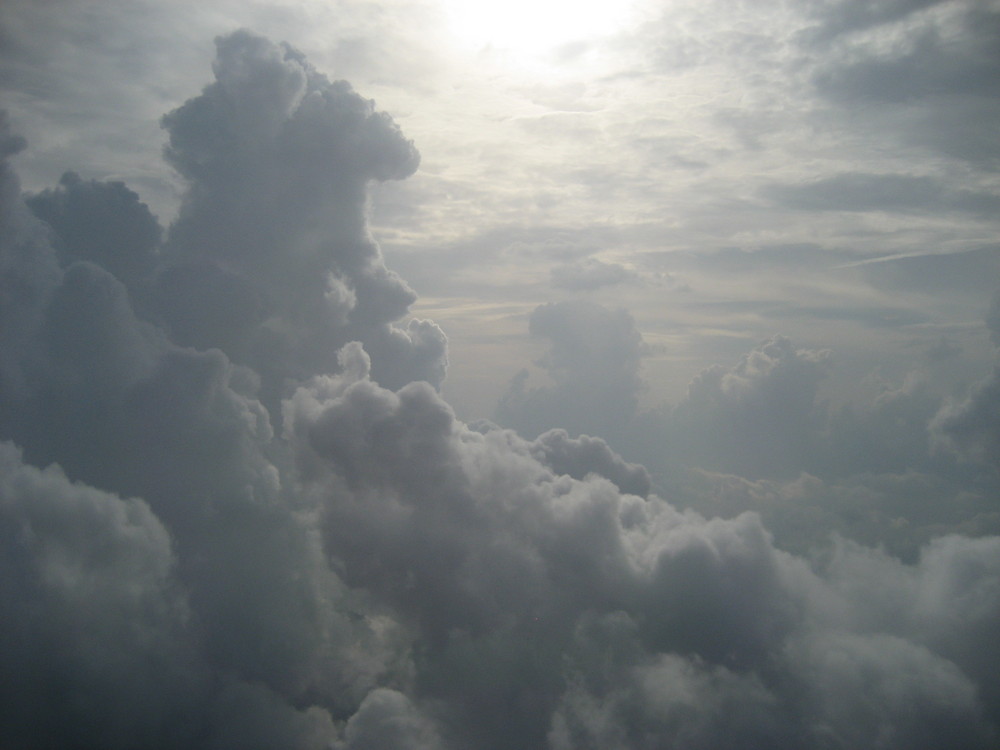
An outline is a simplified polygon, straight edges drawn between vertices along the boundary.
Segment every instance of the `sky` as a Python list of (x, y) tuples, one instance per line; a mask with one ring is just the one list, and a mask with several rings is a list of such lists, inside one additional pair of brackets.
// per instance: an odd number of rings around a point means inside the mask
[(447, 749), (550, 748), (991, 748), (1000, 740), (1000, 244), (1000, 3), (985, 0), (528, 2), (251, 0), (7, 0), (0, 8), (0, 675), (0, 744), (5, 747)]

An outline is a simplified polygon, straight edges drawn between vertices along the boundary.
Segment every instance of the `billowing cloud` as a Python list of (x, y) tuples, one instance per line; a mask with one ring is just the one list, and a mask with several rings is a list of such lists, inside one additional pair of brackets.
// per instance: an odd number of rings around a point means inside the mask
[(602, 439), (585, 435), (572, 439), (564, 429), (554, 429), (540, 435), (533, 443), (532, 453), (541, 462), (549, 466), (558, 474), (565, 474), (581, 480), (589, 473), (595, 473), (610, 480), (623, 492), (644, 496), (649, 494), (651, 487), (649, 474), (643, 466), (626, 462), (611, 450)]
[(594, 302), (573, 300), (539, 306), (530, 314), (529, 323), (531, 335), (549, 340), (550, 348), (538, 363), (553, 383), (534, 387), (526, 383), (528, 372), (524, 371), (512, 381), (497, 410), (497, 422), (533, 436), (554, 427), (567, 429), (573, 436), (582, 433), (606, 436), (616, 436), (635, 412), (642, 383), (639, 373), (644, 343), (631, 315), (624, 309), (610, 310)]
[[(550, 344), (539, 364), (550, 384), (513, 386), (500, 412), (531, 439), (504, 428), (470, 430), (437, 391), (447, 358), (444, 334), (427, 320), (401, 323), (416, 295), (385, 264), (365, 222), (368, 183), (404, 177), (416, 168), (416, 152), (391, 120), (341, 82), (330, 82), (292, 49), (241, 31), (219, 39), (214, 84), (167, 116), (168, 158), (190, 185), (179, 215), (163, 241), (149, 211), (125, 185), (73, 177), (26, 200), (7, 161), (0, 167), (0, 399), (0, 666), (16, 678), (0, 685), (0, 744), (13, 747), (408, 748), (418, 750), (622, 747), (992, 747), (997, 739), (1000, 659), (994, 631), (1000, 612), (1000, 538), (938, 534), (903, 561), (875, 548), (839, 540), (811, 560), (782, 549), (757, 512), (710, 518), (651, 492), (650, 474), (617, 448), (635, 436), (645, 343), (630, 313), (580, 301), (541, 305), (530, 315), (531, 332)], [(775, 336), (727, 367), (705, 369), (670, 418), (685, 437), (666, 446), (731, 476), (732, 495), (822, 495), (822, 479), (792, 476), (823, 451), (826, 422), (818, 391), (831, 366), (829, 353)], [(927, 405), (914, 385), (884, 397), (876, 423), (914, 424)], [(5, 129), (0, 136), (4, 156), (25, 145)], [(925, 450), (904, 441), (887, 449), (893, 457)]]
[[(404, 621), (412, 623), (429, 650), (419, 662), (415, 689), (433, 716), (450, 726), (462, 743), (495, 747), (570, 747), (643, 746), (644, 738), (699, 747), (737, 747), (748, 736), (767, 743), (820, 747), (834, 739), (863, 746), (891, 736), (890, 747), (959, 737), (959, 746), (985, 746), (993, 735), (980, 694), (987, 671), (966, 648), (970, 640), (988, 642), (988, 610), (1000, 605), (988, 582), (1000, 560), (996, 539), (944, 538), (925, 550), (915, 568), (865, 548), (843, 543), (822, 572), (776, 549), (755, 514), (745, 514), (727, 521), (678, 512), (658, 498), (625, 496), (597, 476), (578, 480), (557, 476), (533, 459), (531, 445), (507, 431), (472, 432), (456, 421), (434, 391), (418, 385), (393, 394), (370, 384), (361, 350), (354, 349), (345, 376), (321, 380), (300, 390), (292, 402), (289, 425), (299, 447), (306, 491), (324, 505), (326, 537), (332, 549), (342, 550), (346, 581), (378, 593)], [(961, 636), (948, 630), (953, 618), (969, 618)], [(978, 573), (964, 566), (978, 559)]]
[(731, 368), (718, 366), (705, 370), (690, 384), (687, 398), (678, 406), (673, 418), (684, 441), (675, 447), (686, 452), (696, 461), (705, 456), (715, 464), (711, 467), (748, 476), (796, 471), (807, 462), (817, 435), (820, 416), (816, 399), (818, 387), (829, 371), (831, 356), (830, 351), (798, 349), (788, 338), (777, 336), (756, 347)]
[(61, 265), (68, 265), (76, 261), (89, 261), (101, 266), (124, 283), (137, 288), (153, 271), (161, 238), (160, 225), (147, 206), (139, 201), (139, 196), (120, 182), (101, 183), (95, 180), (85, 181), (72, 171), (63, 175), (58, 188), (44, 191), (29, 198), (27, 202), (33, 213), (48, 225), (54, 233), (54, 243)]
[(350, 339), (364, 340), (374, 358), (374, 370), (380, 381), (396, 388), (413, 379), (426, 379), (439, 386), (447, 360), (444, 334), (428, 321), (402, 328), (393, 323), (404, 316), (417, 295), (386, 266), (366, 224), (367, 186), (373, 180), (403, 179), (416, 169), (420, 155), (391, 119), (353, 91), (345, 81), (330, 82), (293, 49), (243, 31), (218, 39), (214, 84), (162, 119), (170, 137), (166, 159), (189, 183), (188, 193), (164, 245), (158, 307), (172, 336), (181, 344), (220, 348), (237, 362), (251, 365), (263, 378), (265, 391), (272, 400), (288, 379), (300, 379), (335, 367), (335, 351)]
[[(951, 399), (943, 405), (931, 424), (932, 433), (941, 449), (957, 451), (961, 455), (991, 464), (996, 468), (1000, 468), (1000, 397), (1000, 365), (996, 365), (992, 375), (975, 384), (964, 399)], [(985, 320), (992, 342), (1000, 348), (1000, 293), (994, 299)]]

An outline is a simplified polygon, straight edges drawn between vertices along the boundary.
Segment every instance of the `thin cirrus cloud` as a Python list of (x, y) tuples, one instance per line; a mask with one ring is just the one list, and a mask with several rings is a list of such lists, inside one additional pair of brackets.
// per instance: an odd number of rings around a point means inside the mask
[[(392, 268), (418, 265), (403, 243), (383, 252), (370, 226), (369, 186), (421, 185), (423, 159), (406, 128), (342, 81), (331, 80), (296, 49), (243, 30), (217, 38), (212, 82), (166, 109), (167, 160), (184, 182), (175, 219), (165, 228), (125, 182), (66, 172), (57, 185), (23, 192), (15, 168), (32, 147), (4, 120), (0, 147), (0, 314), (0, 673), (0, 728), (0, 744), (16, 747), (393, 748), (803, 747), (994, 747), (1000, 730), (997, 623), (1000, 540), (996, 498), (997, 376), (958, 368), (978, 335), (996, 344), (996, 304), (983, 306), (973, 334), (965, 302), (950, 317), (918, 301), (996, 267), (985, 249), (963, 252), (952, 280), (934, 281), (945, 256), (871, 254), (793, 237), (694, 251), (692, 224), (670, 233), (645, 222), (590, 235), (585, 228), (513, 226), (479, 258), (506, 261), (551, 299), (516, 296), (537, 356), (512, 363), (491, 422), (465, 423), (442, 394), (456, 344), (421, 314), (421, 296)], [(769, 185), (806, 186), (799, 206), (790, 187), (778, 196), (790, 213), (826, 214), (853, 189), (899, 190), (894, 207), (936, 206), (967, 188), (868, 179), (862, 171), (841, 169), (839, 178), (770, 180)], [(934, 344), (953, 352), (899, 378), (870, 370), (846, 404), (827, 394), (845, 350), (819, 341), (827, 332), (914, 350)], [(648, 403), (651, 369), (695, 330), (719, 357), (695, 359), (688, 387), (671, 403)], [(881, 14), (815, 9), (833, 39), (935, 11), (935, 4), (898, 4)], [(489, 271), (465, 256), (455, 270), (484, 291)], [(429, 283), (445, 273), (449, 248), (420, 271)], [(755, 184), (738, 204), (757, 211)], [(602, 261), (594, 242), (620, 243)], [(647, 294), (664, 305), (656, 325)], [(447, 312), (447, 279), (435, 304)]]

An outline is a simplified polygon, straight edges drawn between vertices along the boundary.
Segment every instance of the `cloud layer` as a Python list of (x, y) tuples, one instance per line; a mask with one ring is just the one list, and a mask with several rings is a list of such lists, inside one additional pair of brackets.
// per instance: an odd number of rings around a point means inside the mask
[[(875, 548), (839, 539), (813, 560), (790, 553), (754, 511), (712, 517), (653, 494), (650, 473), (612, 449), (673, 450), (710, 482), (729, 481), (730, 497), (808, 499), (863, 473), (864, 455), (843, 457), (848, 435), (867, 435), (892, 422), (899, 437), (929, 409), (915, 385), (877, 399), (870, 414), (834, 417), (818, 398), (831, 355), (777, 336), (694, 380), (687, 399), (667, 415), (641, 410), (641, 361), (650, 351), (629, 312), (579, 300), (540, 305), (530, 317), (531, 331), (551, 345), (539, 363), (550, 383), (514, 382), (498, 416), (529, 435), (490, 425), (467, 427), (438, 393), (448, 359), (445, 335), (431, 321), (404, 321), (417, 295), (386, 264), (366, 225), (368, 183), (406, 177), (417, 167), (417, 153), (392, 120), (342, 82), (330, 82), (293, 49), (242, 30), (218, 39), (213, 83), (162, 120), (170, 138), (166, 157), (188, 183), (178, 218), (165, 233), (127, 186), (66, 175), (59, 186), (25, 198), (8, 161), (0, 173), (0, 440), (0, 665), (7, 676), (0, 687), (0, 745), (15, 747), (395, 748), (914, 747), (989, 748), (998, 741), (1000, 656), (994, 632), (1000, 612), (1000, 536), (939, 534), (905, 561)], [(936, 414), (933, 433), (942, 447), (988, 462), (997, 443), (995, 377)], [(877, 439), (900, 463), (897, 478), (934, 444)], [(25, 146), (4, 124), (0, 144), (6, 158)], [(608, 269), (592, 264), (571, 285), (587, 287)], [(962, 471), (949, 453), (940, 477)]]

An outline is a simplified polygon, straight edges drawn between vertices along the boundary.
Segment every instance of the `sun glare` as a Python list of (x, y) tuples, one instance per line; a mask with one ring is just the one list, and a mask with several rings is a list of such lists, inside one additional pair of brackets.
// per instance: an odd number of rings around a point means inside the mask
[(445, 0), (451, 30), (461, 43), (477, 50), (489, 48), (520, 58), (538, 57), (574, 42), (590, 40), (606, 35), (625, 24), (631, 4), (624, 0)]

